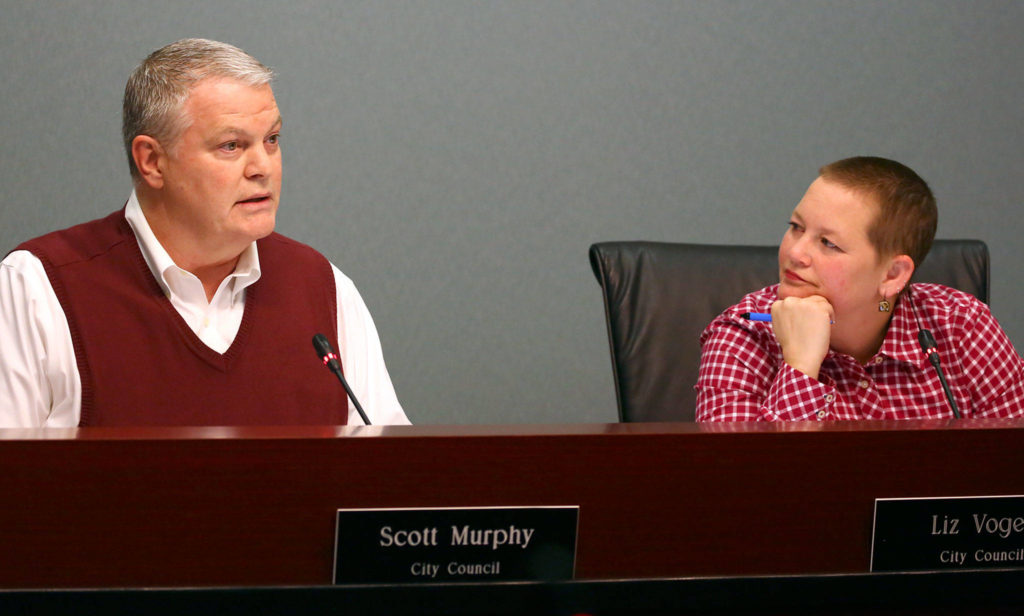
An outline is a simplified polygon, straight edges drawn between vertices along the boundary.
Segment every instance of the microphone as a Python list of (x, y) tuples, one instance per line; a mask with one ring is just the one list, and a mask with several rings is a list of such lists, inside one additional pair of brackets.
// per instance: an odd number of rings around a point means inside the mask
[(316, 333), (312, 339), (312, 344), (317, 354), (323, 362), (325, 366), (335, 374), (341, 383), (363, 421), (365, 425), (372, 425), (343, 375), (341, 369), (340, 363), (328, 339), (322, 333)]
[(928, 329), (923, 328), (918, 315), (911, 299), (911, 291), (908, 285), (907, 292), (907, 299), (918, 325), (919, 329), (918, 336), (919, 344), (938, 374), (940, 381), (949, 404), (955, 418), (960, 419), (961, 415), (950, 388), (940, 365), (940, 358), (937, 349), (937, 344), (933, 335)]

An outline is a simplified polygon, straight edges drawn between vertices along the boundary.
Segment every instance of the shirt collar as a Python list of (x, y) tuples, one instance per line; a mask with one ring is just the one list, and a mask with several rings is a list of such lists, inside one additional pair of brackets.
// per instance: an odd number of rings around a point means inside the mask
[[(177, 266), (155, 236), (143, 212), (135, 191), (133, 190), (125, 206), (125, 217), (137, 239), (146, 264), (166, 295), (177, 293), (174, 281), (179, 278), (170, 272), (189, 273)], [(232, 294), (235, 295), (241, 292), (248, 286), (259, 280), (261, 272), (256, 243), (252, 242), (242, 253), (234, 271), (227, 278), (232, 287)]]

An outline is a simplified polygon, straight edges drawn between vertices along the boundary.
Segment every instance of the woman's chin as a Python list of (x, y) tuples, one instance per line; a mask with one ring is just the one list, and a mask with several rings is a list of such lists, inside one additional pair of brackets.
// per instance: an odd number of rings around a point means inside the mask
[(795, 285), (784, 282), (779, 285), (777, 294), (779, 299), (794, 298), (805, 298), (820, 295), (815, 288), (805, 284)]

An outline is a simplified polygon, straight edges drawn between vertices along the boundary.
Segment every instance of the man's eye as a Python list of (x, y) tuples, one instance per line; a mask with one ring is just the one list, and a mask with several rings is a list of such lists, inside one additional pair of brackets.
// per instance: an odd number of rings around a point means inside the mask
[(233, 141), (232, 142), (228, 142), (222, 145), (220, 149), (231, 152), (236, 151), (238, 147), (238, 143)]
[(275, 134), (270, 136), (266, 139), (267, 143), (271, 144), (272, 145), (276, 145), (279, 143), (280, 139), (280, 135), (279, 134)]

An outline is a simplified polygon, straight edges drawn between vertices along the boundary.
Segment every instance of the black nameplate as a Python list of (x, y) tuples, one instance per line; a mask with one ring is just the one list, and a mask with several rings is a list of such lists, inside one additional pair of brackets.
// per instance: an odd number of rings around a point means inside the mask
[(424, 583), (444, 581), (482, 582), (517, 580), (572, 580), (574, 575), (577, 529), (579, 507), (553, 507), (365, 509), (338, 510), (335, 551), (334, 583)]
[(926, 570), (997, 568), (1024, 568), (1024, 496), (992, 496), (985, 497), (893, 499), (876, 499), (871, 567), (872, 572)]

